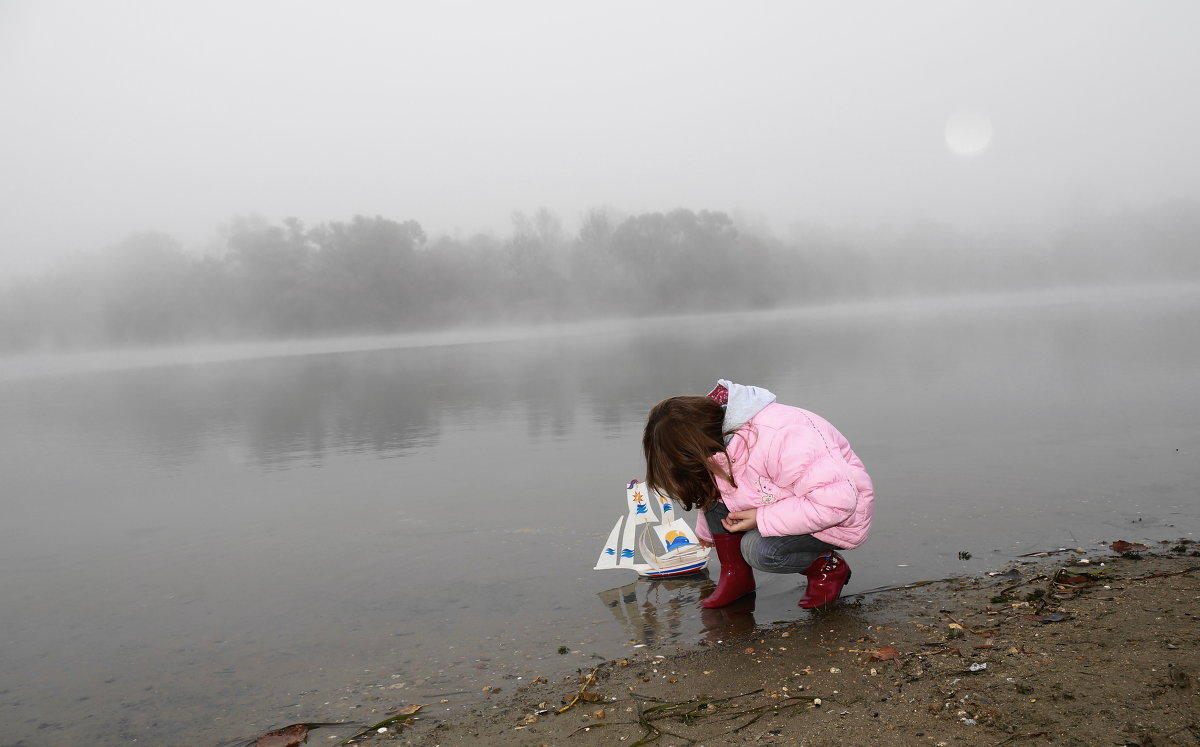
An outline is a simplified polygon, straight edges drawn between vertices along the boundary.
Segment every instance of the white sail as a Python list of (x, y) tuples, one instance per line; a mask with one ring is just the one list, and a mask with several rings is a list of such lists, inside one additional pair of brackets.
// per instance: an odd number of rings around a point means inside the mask
[(618, 567), (618, 561), (622, 547), (620, 543), (621, 533), (621, 527), (624, 517), (619, 517), (616, 522), (600, 555), (594, 568), (595, 570), (615, 568)]
[(625, 525), (620, 544), (618, 566), (622, 567), (631, 568), (636, 564), (636, 541), (638, 528), (645, 520), (645, 515), (637, 516), (631, 513), (625, 518)]
[(680, 518), (670, 522), (654, 526), (654, 530), (664, 548), (666, 553), (672, 553), (678, 550), (699, 547), (698, 539), (684, 520)]
[(670, 498), (656, 490), (652, 490), (651, 494), (655, 500), (661, 520), (664, 524), (671, 523), (678, 515)]
[(634, 480), (627, 486), (628, 511), (631, 517), (636, 517), (642, 521), (659, 522), (658, 509), (654, 506), (657, 502), (649, 493), (644, 484)]

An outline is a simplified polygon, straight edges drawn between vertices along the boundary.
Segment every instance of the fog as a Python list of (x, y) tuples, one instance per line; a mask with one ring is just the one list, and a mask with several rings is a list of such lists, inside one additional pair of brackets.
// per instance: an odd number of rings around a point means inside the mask
[(1200, 11), (1194, 3), (864, 3), (847, 6), (807, 3), (580, 3), (28, 2), (7, 0), (0, 9), (0, 278), (37, 274), (145, 231), (165, 234), (189, 252), (221, 254), (231, 220), (253, 214), (274, 225), (293, 217), (310, 226), (366, 215), (418, 223), (426, 235), (466, 241), (477, 233), (509, 235), (512, 211), (549, 210), (574, 235), (594, 207), (630, 216), (684, 209), (719, 212), (786, 241), (813, 229), (938, 223), (986, 235), (1018, 226), (1037, 235), (1066, 219), (1154, 209), (1200, 198), (1197, 91), (1200, 74), (1193, 38)]
[[(469, 314), (354, 311), (319, 324), (223, 318), (180, 331), (80, 333), (86, 341), (157, 342), (203, 336), (338, 333), (349, 327), (374, 331), (515, 311), (511, 299), (557, 281), (573, 299), (588, 270), (566, 278), (565, 264), (602, 215), (611, 231), (684, 216), (738, 235), (715, 249), (748, 275), (803, 274), (811, 285), (888, 292), (971, 288), (999, 262), (1012, 287), (1021, 273), (1043, 281), (1046, 262), (1063, 282), (1187, 275), (1200, 186), (1198, 70), (1192, 37), (1200, 8), (1188, 2), (961, 5), (950, 2), (837, 6), (789, 1), (737, 6), (709, 2), (440, 4), (277, 2), (0, 2), (0, 250), (8, 327), (59, 314), (69, 299), (124, 292), (134, 274), (154, 286), (145, 252), (234, 265), (255, 231), (295, 239), (312, 258), (337, 243), (328, 237), (363, 220), (412, 236), (412, 250), (441, 258), (427, 273), (467, 277), (466, 288), (441, 287), (419, 272), (408, 279), (443, 299), (474, 291), (469, 277), (524, 273), (511, 256), (538, 236), (540, 250), (557, 251), (558, 275), (530, 277)], [(154, 315), (154, 305), (125, 299), (114, 313), (98, 300), (64, 312), (59, 328), (85, 317)], [(887, 287), (900, 257), (915, 251), (942, 257), (919, 266), (923, 281)], [(606, 310), (604, 285), (585, 303), (524, 314), (548, 319)], [(7, 344), (71, 343), (75, 336), (42, 329)], [(306, 268), (323, 280), (305, 291), (331, 299), (329, 274)], [(789, 291), (749, 306), (790, 304), (804, 299)], [(240, 276), (239, 294), (271, 292)], [(58, 272), (53, 287), (25, 282)], [(645, 264), (636, 241), (628, 268)], [(1104, 271), (1087, 270), (1102, 251)]]
[[(386, 692), (461, 713), (482, 708), (505, 670), (565, 676), (584, 656), (621, 657), (635, 636), (601, 605), (617, 579), (589, 571), (630, 478), (641, 474), (644, 413), (665, 395), (708, 391), (717, 375), (763, 386), (836, 422), (868, 466), (880, 492), (875, 538), (854, 555), (854, 593), (880, 585), (982, 572), (1033, 550), (1195, 538), (1200, 434), (1200, 246), (1200, 67), (1194, 39), (1200, 5), (1191, 2), (919, 3), (503, 2), (0, 2), (0, 508), (0, 631), (0, 720), (10, 741), (66, 744), (229, 743), (296, 721), (337, 721)], [(659, 607), (676, 643), (692, 645), (704, 631), (699, 579)], [(777, 575), (756, 592), (760, 622), (795, 617), (796, 579)]]

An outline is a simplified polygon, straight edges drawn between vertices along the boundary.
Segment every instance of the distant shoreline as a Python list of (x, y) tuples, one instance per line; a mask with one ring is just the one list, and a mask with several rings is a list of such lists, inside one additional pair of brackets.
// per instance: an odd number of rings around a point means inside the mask
[(1088, 303), (1117, 297), (1131, 302), (1151, 294), (1160, 301), (1164, 295), (1178, 295), (1191, 302), (1200, 285), (1191, 281), (1113, 286), (1085, 286), (1019, 291), (984, 292), (956, 295), (898, 296), (894, 298), (797, 306), (765, 310), (716, 312), (709, 314), (626, 317), (521, 325), (473, 326), (385, 334), (183, 343), (174, 345), (14, 353), (0, 353), (0, 382), (77, 374), (100, 373), (181, 365), (198, 365), (311, 355), (510, 342), (571, 335), (626, 331), (631, 327), (684, 318), (714, 316), (770, 319), (781, 316), (900, 312), (914, 313), (965, 308), (986, 309), (1027, 308), (1046, 303)]

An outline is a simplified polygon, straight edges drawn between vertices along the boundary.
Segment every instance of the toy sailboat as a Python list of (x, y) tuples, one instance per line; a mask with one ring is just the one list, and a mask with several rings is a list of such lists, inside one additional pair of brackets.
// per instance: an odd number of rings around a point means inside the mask
[(628, 514), (617, 519), (594, 569), (628, 569), (648, 578), (658, 578), (697, 573), (706, 568), (711, 549), (700, 545), (696, 536), (682, 517), (676, 518), (677, 512), (670, 499), (656, 491), (650, 491), (635, 479), (626, 487)]

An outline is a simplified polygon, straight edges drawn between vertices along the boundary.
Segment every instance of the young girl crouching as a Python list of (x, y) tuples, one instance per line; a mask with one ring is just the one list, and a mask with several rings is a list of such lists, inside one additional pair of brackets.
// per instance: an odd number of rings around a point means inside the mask
[(699, 603), (706, 608), (722, 607), (756, 590), (753, 568), (772, 573), (804, 573), (809, 583), (798, 605), (803, 608), (822, 607), (836, 600), (852, 572), (838, 551), (856, 548), (866, 540), (870, 530), (874, 497), (873, 484), (863, 464), (844, 437), (829, 422), (809, 411), (776, 403), (772, 392), (723, 380), (707, 396), (676, 396), (658, 403), (650, 411), (643, 438), (648, 486), (682, 503), (686, 509), (698, 508), (696, 532), (703, 545), (715, 547), (722, 568), (716, 590)]

